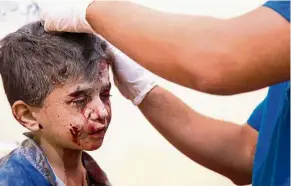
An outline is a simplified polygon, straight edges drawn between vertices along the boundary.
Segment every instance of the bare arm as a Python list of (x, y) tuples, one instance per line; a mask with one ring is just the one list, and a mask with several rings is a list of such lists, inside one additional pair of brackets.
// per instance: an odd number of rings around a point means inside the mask
[(253, 160), (258, 133), (248, 125), (241, 126), (228, 122), (216, 120), (202, 115), (194, 111), (172, 94), (159, 87), (155, 87), (145, 98), (139, 107), (141, 111), (156, 129), (171, 143), (179, 150), (194, 161), (229, 178), (236, 184), (247, 184), (251, 183), (251, 179)]
[(290, 59), (290, 38), (289, 33), (290, 29), (290, 25), (287, 21), (274, 11), (264, 7), (261, 7), (243, 16), (228, 20), (224, 20), (208, 17), (180, 15), (160, 12), (131, 3), (124, 1), (96, 1), (91, 4), (87, 10), (87, 20), (95, 30), (128, 55), (145, 67), (155, 73), (169, 80), (188, 87), (201, 91), (213, 94), (220, 94), (225, 95), (245, 92), (261, 88), (279, 82), (289, 79)]

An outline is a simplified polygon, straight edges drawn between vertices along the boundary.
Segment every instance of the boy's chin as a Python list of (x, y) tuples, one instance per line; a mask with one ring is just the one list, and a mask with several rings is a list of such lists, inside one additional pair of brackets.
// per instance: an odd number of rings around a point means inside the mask
[(84, 145), (80, 146), (81, 150), (89, 151), (93, 151), (98, 149), (102, 146), (102, 142), (97, 142), (99, 143), (85, 143)]

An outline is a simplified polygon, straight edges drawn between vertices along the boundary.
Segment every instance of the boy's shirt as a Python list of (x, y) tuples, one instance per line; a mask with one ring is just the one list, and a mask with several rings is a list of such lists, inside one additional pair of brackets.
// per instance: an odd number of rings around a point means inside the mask
[[(8, 155), (0, 159), (0, 186), (51, 186), (58, 186), (57, 176), (55, 174), (43, 152), (39, 146), (32, 140), (34, 139), (29, 138), (22, 142), (18, 148), (14, 150)], [(87, 181), (89, 186), (111, 186), (111, 185), (106, 175), (90, 155), (84, 152), (82, 156), (84, 166), (87, 171)]]

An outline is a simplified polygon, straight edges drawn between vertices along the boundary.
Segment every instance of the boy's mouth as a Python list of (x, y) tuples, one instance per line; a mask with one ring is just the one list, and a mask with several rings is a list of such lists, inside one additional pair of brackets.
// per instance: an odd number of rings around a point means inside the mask
[(103, 125), (99, 127), (95, 125), (90, 125), (89, 128), (88, 134), (91, 135), (100, 134), (105, 133), (108, 127), (107, 125)]

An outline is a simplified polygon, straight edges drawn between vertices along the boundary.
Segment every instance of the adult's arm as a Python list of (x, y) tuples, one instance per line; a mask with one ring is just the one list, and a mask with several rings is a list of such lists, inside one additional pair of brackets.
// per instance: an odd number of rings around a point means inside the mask
[(96, 1), (87, 8), (87, 20), (94, 30), (143, 66), (160, 76), (184, 86), (204, 92), (214, 94), (227, 95), (245, 92), (268, 86), (289, 79), (290, 75), (290, 24), (280, 15), (268, 8), (264, 7), (257, 8), (253, 11), (239, 17), (228, 19), (219, 19), (211, 17), (172, 14), (157, 11), (132, 3), (124, 1)]
[(257, 141), (258, 132), (247, 124), (241, 126), (233, 123), (214, 119), (201, 115), (190, 108), (179, 99), (167, 91), (157, 86), (150, 91), (139, 106), (140, 110), (154, 127), (171, 143), (179, 150), (194, 161), (204, 166), (229, 178), (235, 183), (239, 185), (250, 184), (251, 182), (254, 153)]

